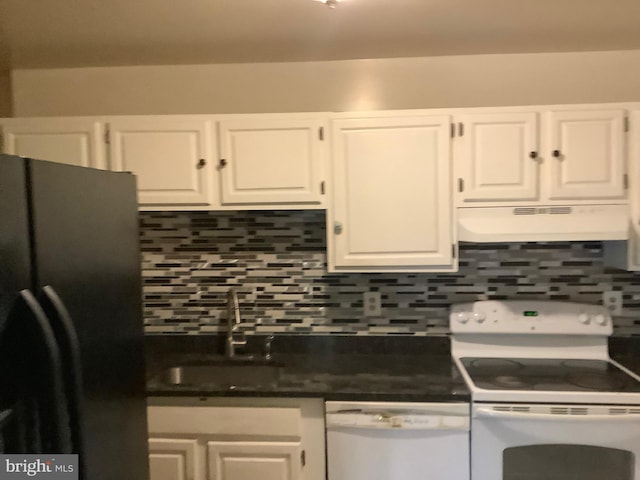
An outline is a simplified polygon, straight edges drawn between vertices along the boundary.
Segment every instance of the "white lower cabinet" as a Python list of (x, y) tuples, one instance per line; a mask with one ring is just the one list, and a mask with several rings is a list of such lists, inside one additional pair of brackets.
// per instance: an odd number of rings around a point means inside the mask
[(269, 441), (265, 442), (237, 441), (209, 441), (207, 445), (209, 479), (224, 480), (247, 480), (251, 479), (270, 480), (302, 480), (302, 450), (300, 441), (286, 442)]
[(323, 402), (319, 399), (264, 399), (242, 398), (234, 399), (212, 398), (208, 399), (173, 398), (169, 399), (150, 399), (148, 407), (150, 480), (325, 480), (325, 443)]
[(202, 477), (196, 476), (198, 468), (198, 442), (194, 439), (168, 438), (149, 438), (149, 445), (150, 478), (154, 480), (195, 480)]

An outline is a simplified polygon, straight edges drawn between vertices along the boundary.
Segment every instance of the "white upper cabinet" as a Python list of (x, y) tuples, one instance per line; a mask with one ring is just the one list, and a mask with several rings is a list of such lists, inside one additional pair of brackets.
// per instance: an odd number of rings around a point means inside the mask
[(104, 169), (108, 168), (105, 151), (104, 134), (104, 124), (94, 119), (72, 118), (33, 118), (29, 119), (3, 119), (0, 124), (3, 137), (3, 149), (4, 153), (74, 165)]
[(137, 175), (139, 203), (143, 206), (161, 206), (166, 205), (182, 207), (210, 205), (212, 201), (213, 157), (211, 122), (197, 117), (154, 117), (138, 117), (109, 119), (112, 170), (129, 171)]
[(333, 122), (333, 204), (328, 215), (329, 249), (329, 271), (449, 271), (454, 269), (454, 244), (451, 199), (449, 116), (417, 116), (338, 119)]
[(327, 148), (324, 139), (324, 124), (322, 120), (311, 118), (300, 118), (294, 115), (290, 117), (248, 116), (223, 118), (219, 121), (220, 141), (220, 152), (219, 169), (221, 185), (221, 205), (256, 205), (267, 204), (284, 206), (300, 204), (315, 205), (317, 209), (322, 202), (323, 166), (325, 162)]
[(622, 198), (625, 194), (624, 178), (625, 170), (625, 160), (624, 110), (603, 110), (599, 111), (554, 111), (548, 113), (549, 142), (547, 156), (549, 165), (550, 181), (549, 199), (595, 198)]
[(508, 106), (503, 109), (483, 109), (454, 117), (457, 123), (454, 132), (454, 150), (457, 205), (461, 207), (512, 205), (552, 205), (589, 203), (593, 204), (620, 203), (626, 200), (626, 156), (625, 109), (610, 110), (578, 107), (554, 110), (548, 110), (541, 107), (528, 107), (519, 112)]
[(481, 201), (518, 201), (535, 200), (539, 194), (539, 174), (538, 115), (533, 112), (517, 113), (498, 113), (470, 114), (461, 116), (457, 127), (461, 136), (460, 141), (455, 150), (454, 162), (464, 174), (459, 177), (457, 186), (462, 203), (470, 203)]

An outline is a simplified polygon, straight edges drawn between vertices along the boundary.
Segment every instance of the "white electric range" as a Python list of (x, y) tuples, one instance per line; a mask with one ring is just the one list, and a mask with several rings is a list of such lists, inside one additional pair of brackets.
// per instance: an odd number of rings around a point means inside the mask
[(560, 302), (522, 301), (480, 301), (452, 306), (450, 316), (452, 336), (452, 356), (472, 393), (471, 480), (493, 480), (540, 479), (627, 480), (640, 479), (640, 378), (610, 358), (608, 354), (608, 338), (613, 332), (611, 316), (602, 306)]

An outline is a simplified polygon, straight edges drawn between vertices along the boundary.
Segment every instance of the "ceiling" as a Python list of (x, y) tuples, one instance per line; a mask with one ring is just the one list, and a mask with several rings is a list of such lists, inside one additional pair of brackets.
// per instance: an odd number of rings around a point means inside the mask
[(0, 0), (0, 70), (84, 66), (190, 64), (324, 60), (471, 54), (640, 49), (640, 0), (343, 0), (335, 10), (313, 0)]

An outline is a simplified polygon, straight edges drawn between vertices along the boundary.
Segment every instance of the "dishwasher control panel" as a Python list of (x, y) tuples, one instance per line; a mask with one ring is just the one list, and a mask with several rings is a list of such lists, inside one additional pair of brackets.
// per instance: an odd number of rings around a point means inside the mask
[(399, 403), (361, 402), (349, 404), (342, 402), (326, 402), (326, 422), (327, 428), (334, 427), (368, 428), (387, 429), (406, 429), (429, 430), (441, 429), (452, 430), (469, 430), (469, 404), (430, 403), (417, 403), (413, 404)]

